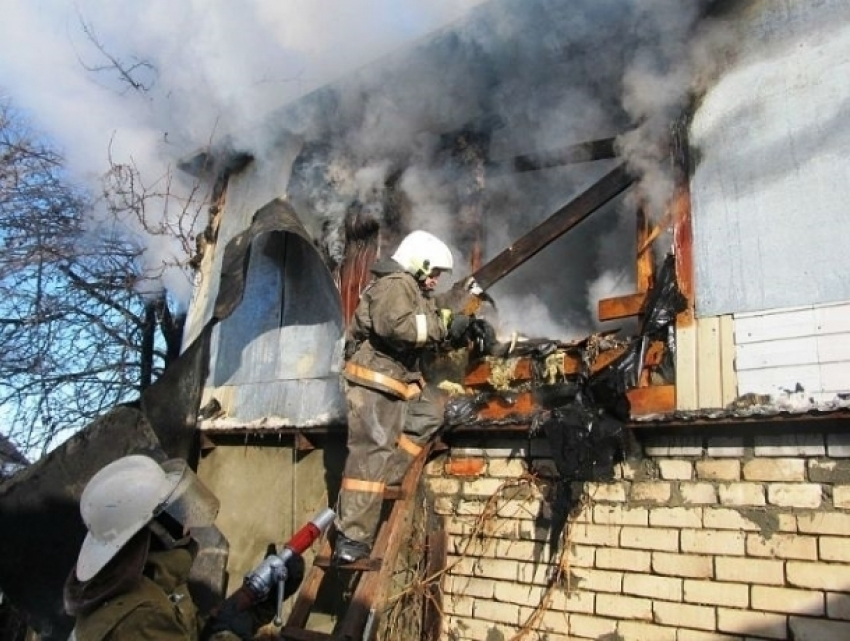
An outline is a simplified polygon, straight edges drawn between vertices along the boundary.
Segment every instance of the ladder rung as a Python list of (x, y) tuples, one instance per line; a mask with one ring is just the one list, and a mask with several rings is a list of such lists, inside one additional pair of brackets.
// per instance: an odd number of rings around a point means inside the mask
[(334, 567), (335, 569), (347, 571), (376, 571), (381, 568), (382, 558), (367, 558), (356, 561), (352, 563), (342, 565), (332, 566), (331, 561), (329, 556), (317, 556), (314, 560), (313, 565), (323, 568), (327, 568)]
[(400, 500), (406, 497), (401, 486), (386, 486), (384, 490), (383, 496), (384, 500)]

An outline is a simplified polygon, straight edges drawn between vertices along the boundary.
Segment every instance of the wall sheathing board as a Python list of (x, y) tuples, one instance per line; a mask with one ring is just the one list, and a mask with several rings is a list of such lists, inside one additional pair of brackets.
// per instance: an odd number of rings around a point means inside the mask
[(741, 393), (767, 394), (774, 397), (798, 392), (817, 403), (834, 399), (836, 395), (850, 393), (850, 302), (829, 305), (818, 305), (735, 315), (735, 337), (737, 374)]
[(691, 189), (695, 246), (696, 315), (708, 316), (838, 302), (850, 299), (850, 253), (839, 248), (850, 227), (846, 203), (850, 202), (850, 163), (845, 162), (850, 142), (850, 4), (845, 0), (820, 0), (816, 2), (777, 2), (773, 0), (752, 0), (732, 4), (730, 19), (723, 24), (729, 38), (727, 59), (733, 62), (700, 98), (689, 132), (692, 163)]
[(714, 409), (726, 407), (737, 396), (737, 380), (734, 366), (735, 352), (732, 316), (726, 315), (718, 317), (698, 318), (689, 326), (677, 328), (676, 335), (676, 410)]

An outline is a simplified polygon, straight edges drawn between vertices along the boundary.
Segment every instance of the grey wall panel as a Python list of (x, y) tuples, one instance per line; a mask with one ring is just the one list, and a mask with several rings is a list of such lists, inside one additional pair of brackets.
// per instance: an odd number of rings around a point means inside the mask
[(690, 130), (695, 166), (691, 184), (694, 228), (697, 314), (703, 316), (850, 300), (850, 252), (842, 250), (843, 239), (850, 231), (850, 163), (846, 162), (850, 141), (850, 4), (844, 0), (822, 0), (818, 2), (780, 2), (761, 0), (735, 5), (737, 59), (703, 98)]

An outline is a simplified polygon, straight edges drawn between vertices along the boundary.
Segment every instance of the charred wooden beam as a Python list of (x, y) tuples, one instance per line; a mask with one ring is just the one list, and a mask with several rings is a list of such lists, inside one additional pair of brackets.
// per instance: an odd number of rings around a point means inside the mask
[(501, 160), (493, 160), (487, 164), (487, 170), (489, 174), (520, 173), (585, 162), (616, 158), (615, 138), (607, 138), (572, 145), (557, 149), (529, 154), (524, 154)]
[(632, 185), (635, 179), (627, 170), (623, 163), (608, 173), (593, 185), (553, 214), (546, 220), (526, 234), (479, 269), (474, 274), (475, 279), (485, 290), (503, 278), (547, 246)]

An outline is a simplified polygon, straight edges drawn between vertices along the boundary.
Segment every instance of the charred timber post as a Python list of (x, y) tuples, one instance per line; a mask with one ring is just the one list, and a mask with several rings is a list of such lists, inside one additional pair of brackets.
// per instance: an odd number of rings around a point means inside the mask
[(533, 171), (573, 164), (616, 158), (615, 138), (607, 138), (572, 145), (559, 149), (530, 154), (519, 155), (509, 159), (492, 161), (487, 166), (488, 174), (496, 175), (507, 172), (517, 173)]
[(554, 213), (546, 220), (526, 234), (479, 269), (472, 275), (481, 287), (486, 290), (586, 218), (632, 185), (635, 180), (626, 169), (625, 164), (621, 164), (607, 174), (585, 191)]

